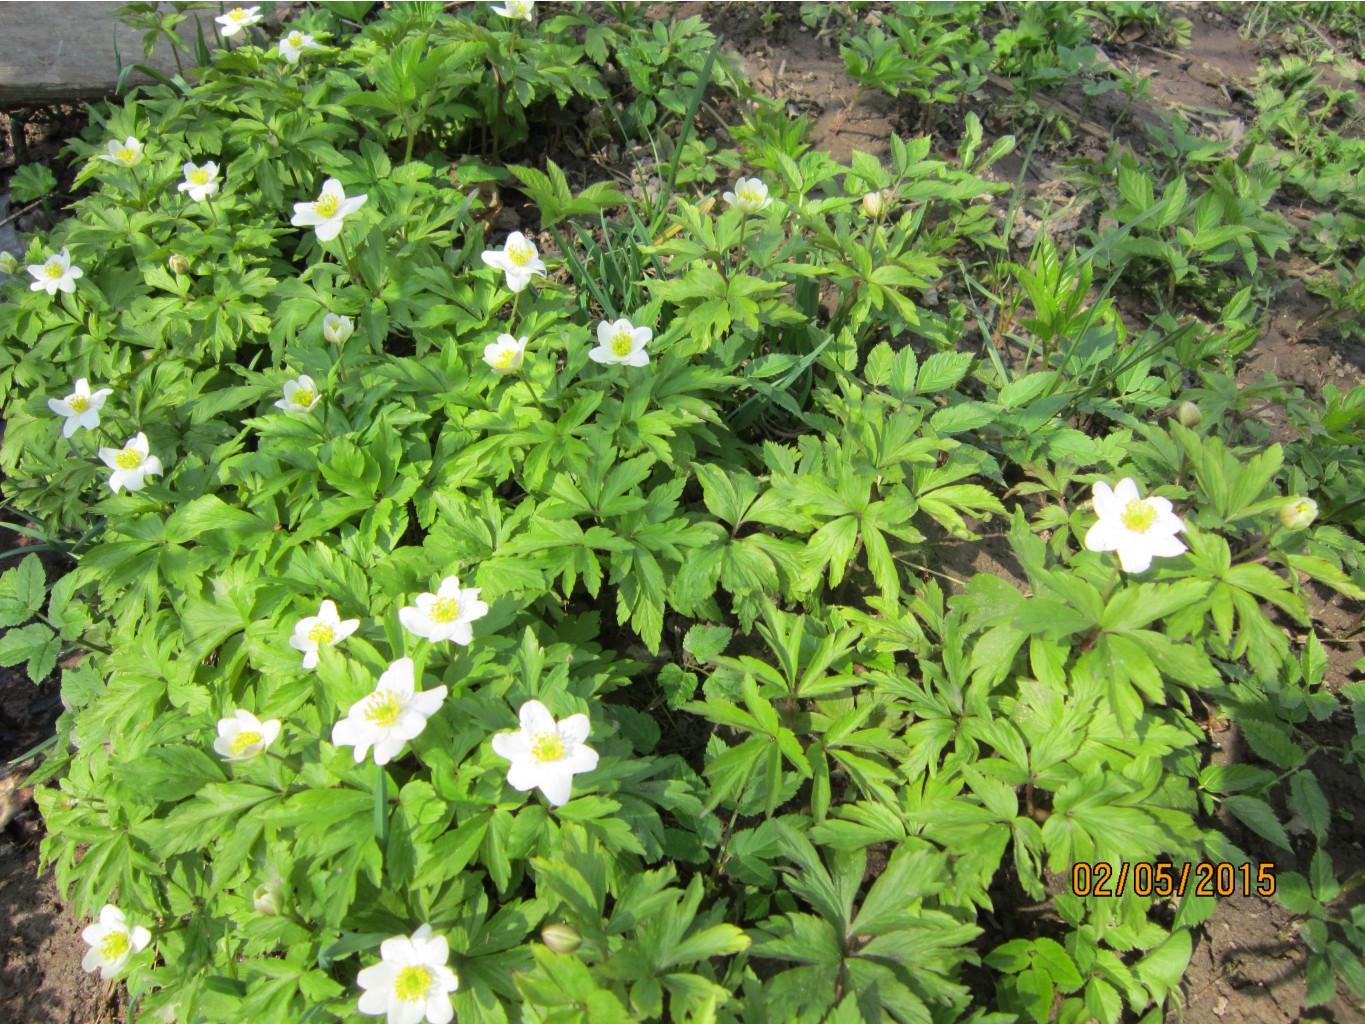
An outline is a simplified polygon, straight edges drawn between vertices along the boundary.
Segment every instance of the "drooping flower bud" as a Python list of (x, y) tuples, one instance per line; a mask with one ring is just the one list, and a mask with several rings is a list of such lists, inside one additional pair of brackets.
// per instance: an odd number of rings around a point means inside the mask
[(1319, 506), (1315, 500), (1305, 497), (1293, 497), (1281, 507), (1279, 515), (1282, 524), (1285, 529), (1291, 531), (1299, 531), (1305, 529), (1313, 523), (1319, 514)]
[(1192, 401), (1185, 401), (1178, 407), (1177, 418), (1181, 425), (1191, 429), (1196, 428), (1202, 421), (1202, 413), (1198, 406)]
[(877, 218), (885, 211), (887, 204), (887, 195), (885, 189), (866, 193), (862, 199), (862, 208), (869, 217)]
[(354, 324), (352, 318), (333, 313), (329, 313), (324, 316), (322, 330), (324, 338), (330, 343), (342, 345), (351, 337), (354, 331)]
[(544, 944), (554, 952), (568, 954), (575, 952), (582, 945), (582, 938), (579, 932), (571, 926), (564, 924), (549, 924), (542, 929), (541, 937)]
[(279, 916), (283, 910), (283, 895), (280, 883), (277, 881), (258, 885), (253, 892), (253, 904), (256, 911), (265, 916)]
[(188, 273), (190, 266), (189, 260), (184, 256), (178, 253), (170, 256), (167, 262), (168, 268), (175, 274), (180, 275)]

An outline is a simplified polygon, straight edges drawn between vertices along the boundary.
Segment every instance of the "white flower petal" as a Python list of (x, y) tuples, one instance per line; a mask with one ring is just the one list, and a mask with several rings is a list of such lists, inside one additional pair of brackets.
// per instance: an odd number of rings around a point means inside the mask
[(572, 774), (566, 771), (546, 772), (539, 779), (538, 787), (549, 803), (554, 806), (561, 806), (569, 801), (572, 794)]
[(523, 732), (503, 732), (494, 734), (491, 738), (491, 747), (497, 755), (511, 761), (515, 761), (531, 756), (531, 743)]
[(579, 713), (570, 716), (559, 722), (557, 727), (558, 735), (565, 741), (566, 745), (574, 745), (583, 743), (588, 737), (590, 732), (590, 720), (586, 714)]
[(532, 735), (556, 731), (556, 724), (553, 717), (544, 704), (537, 700), (529, 700), (522, 705), (519, 712), (519, 720), (522, 730)]
[(1133, 501), (1139, 500), (1140, 496), (1136, 482), (1131, 478), (1124, 478), (1115, 487), (1113, 493), (1120, 506), (1120, 511)]

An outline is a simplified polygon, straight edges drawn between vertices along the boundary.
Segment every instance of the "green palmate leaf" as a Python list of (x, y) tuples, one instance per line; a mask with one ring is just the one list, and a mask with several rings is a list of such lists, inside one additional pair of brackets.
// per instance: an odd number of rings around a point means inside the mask
[(1258, 798), (1244, 795), (1236, 795), (1225, 798), (1222, 805), (1239, 820), (1258, 835), (1272, 843), (1286, 850), (1291, 849), (1286, 833), (1276, 814), (1267, 802)]
[(26, 662), (25, 670), (31, 680), (40, 683), (46, 679), (55, 666), (60, 647), (60, 639), (50, 628), (40, 623), (31, 623), (23, 627), (9, 629), (0, 639), (0, 666), (11, 666)]
[(46, 592), (46, 581), (41, 562), (37, 555), (29, 554), (18, 565), (0, 574), (0, 629), (21, 624), (36, 615), (41, 608)]
[(967, 353), (936, 353), (928, 358), (920, 367), (917, 384), (917, 391), (926, 394), (946, 390), (958, 384), (966, 374), (972, 362), (972, 356)]

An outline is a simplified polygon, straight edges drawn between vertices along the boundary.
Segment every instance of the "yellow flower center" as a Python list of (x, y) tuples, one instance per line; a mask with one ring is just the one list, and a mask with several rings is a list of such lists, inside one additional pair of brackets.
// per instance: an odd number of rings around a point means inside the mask
[(420, 1002), (424, 1000), (431, 981), (431, 972), (425, 968), (414, 966), (407, 966), (400, 971), (394, 982), (394, 991), (400, 1000), (407, 1002)]
[(235, 8), (229, 12), (229, 17), (235, 21), (240, 21), (246, 17), (245, 11), (241, 8)]
[(1148, 502), (1141, 499), (1133, 499), (1127, 505), (1121, 517), (1122, 524), (1130, 531), (1141, 534), (1148, 532), (1155, 523), (1158, 517), (1158, 511)]
[(90, 399), (85, 396), (74, 394), (67, 398), (67, 403), (73, 412), (81, 413), (87, 410), (90, 405)]
[(330, 626), (324, 623), (319, 622), (310, 629), (307, 635), (307, 639), (313, 642), (320, 647), (325, 644), (329, 645), (333, 642), (334, 632)]
[(616, 356), (623, 357), (631, 353), (633, 343), (633, 339), (629, 333), (624, 331), (615, 333), (612, 337), (610, 345), (611, 349)]
[(208, 169), (200, 167), (195, 169), (190, 172), (189, 177), (190, 181), (195, 184), (202, 185), (207, 184), (209, 180)]
[(1307, 516), (1315, 512), (1315, 505), (1305, 501), (1296, 503), (1293, 507), (1296, 515), (1303, 516)]
[(120, 469), (129, 470), (134, 469), (141, 465), (144, 460), (144, 454), (135, 448), (126, 448), (115, 454), (115, 461)]
[(531, 749), (533, 757), (538, 761), (543, 763), (554, 762), (562, 759), (565, 754), (563, 741), (557, 733), (541, 733), (533, 740)]
[(430, 617), (433, 622), (445, 624), (454, 621), (459, 612), (459, 605), (456, 598), (443, 597), (438, 599), (433, 603), (430, 613)]
[(504, 349), (495, 356), (494, 366), (498, 369), (505, 369), (510, 367), (516, 355), (516, 350), (509, 347)]
[(739, 195), (740, 199), (748, 204), (755, 205), (760, 204), (764, 197), (756, 188), (749, 187), (740, 190)]
[(317, 396), (314, 390), (300, 388), (294, 391), (291, 401), (300, 407), (307, 408), (311, 406)]
[(291, 32), (288, 37), (288, 42), (291, 47), (297, 47), (301, 46), (302, 38), (299, 32)]
[(528, 243), (509, 245), (506, 251), (508, 256), (513, 263), (519, 267), (527, 265), (534, 258), (534, 248)]
[(128, 935), (120, 931), (109, 932), (102, 940), (98, 948), (101, 956), (107, 961), (113, 961), (124, 955), (130, 947), (130, 941)]
[(316, 213), (320, 216), (325, 218), (329, 218), (335, 215), (339, 206), (339, 200), (335, 194), (326, 194), (319, 197), (314, 205)]
[(258, 743), (262, 740), (262, 735), (257, 732), (249, 731), (239, 733), (233, 740), (231, 744), (231, 750), (234, 755), (239, 754), (248, 748)]
[(44, 271), (48, 278), (53, 279), (59, 279), (64, 276), (65, 270), (60, 261), (53, 259), (46, 264)]
[(372, 695), (370, 704), (364, 712), (364, 718), (382, 727), (392, 727), (402, 709), (402, 702), (396, 693), (386, 690), (381, 690)]

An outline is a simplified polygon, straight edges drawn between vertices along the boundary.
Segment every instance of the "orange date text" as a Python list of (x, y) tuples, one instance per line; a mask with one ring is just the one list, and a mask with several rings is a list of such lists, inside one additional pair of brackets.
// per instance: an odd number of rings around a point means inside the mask
[(1272, 896), (1276, 889), (1275, 867), (1274, 863), (1242, 864), (1201, 862), (1179, 865), (1149, 862), (1122, 862), (1116, 865), (1105, 862), (1077, 862), (1072, 869), (1071, 891), (1075, 896), (1120, 897), (1129, 893), (1142, 897), (1182, 897), (1186, 895), (1226, 897), (1236, 895)]

